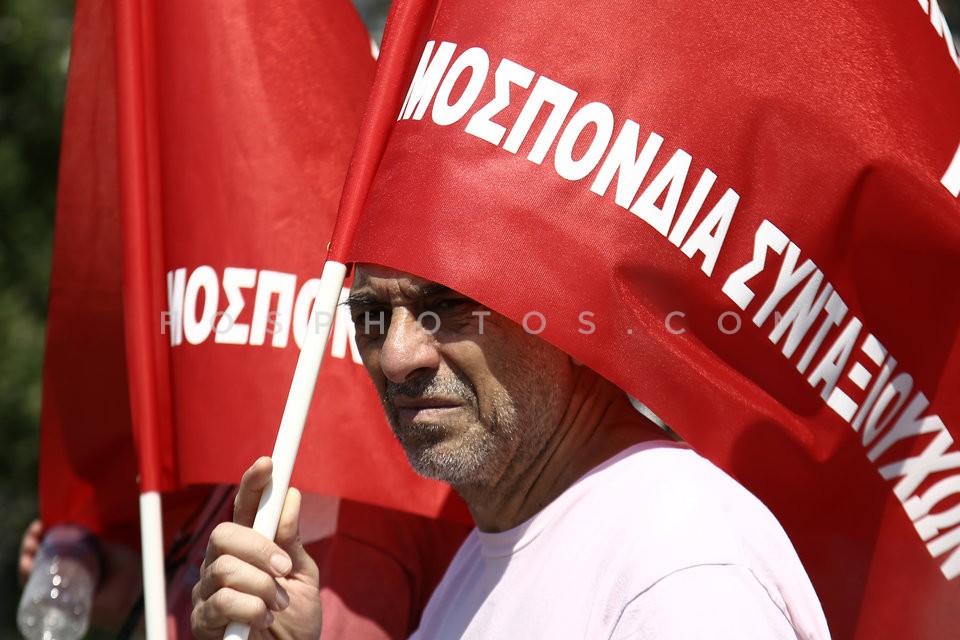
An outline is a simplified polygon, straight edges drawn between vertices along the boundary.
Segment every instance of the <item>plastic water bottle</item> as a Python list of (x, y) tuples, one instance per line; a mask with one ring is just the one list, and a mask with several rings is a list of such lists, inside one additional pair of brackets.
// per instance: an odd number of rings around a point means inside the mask
[(93, 597), (99, 579), (100, 559), (95, 538), (84, 528), (73, 525), (62, 525), (53, 528), (45, 535), (36, 557), (34, 567), (25, 587), (18, 607), (17, 620), (20, 631), (29, 640), (79, 640), (88, 629)]

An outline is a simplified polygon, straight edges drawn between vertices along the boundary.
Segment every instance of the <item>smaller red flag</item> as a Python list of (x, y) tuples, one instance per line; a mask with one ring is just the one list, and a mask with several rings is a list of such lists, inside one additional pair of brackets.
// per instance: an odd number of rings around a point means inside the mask
[[(42, 413), (40, 494), (44, 522), (78, 521), (103, 535), (133, 543), (136, 538), (138, 475), (131, 426), (128, 363), (137, 350), (163, 352), (169, 360), (169, 374), (158, 378), (159, 407), (170, 413), (171, 423), (161, 434), (158, 487), (166, 492), (190, 485), (235, 482), (252, 459), (271, 450), (330, 234), (343, 178), (373, 73), (370, 39), (349, 1), (285, 3), (282, 7), (174, 1), (146, 5), (153, 28), (144, 44), (151, 69), (145, 77), (148, 112), (156, 125), (151, 136), (149, 247), (129, 249), (159, 257), (159, 272), (151, 272), (149, 290), (139, 291), (152, 305), (142, 344), (125, 348), (118, 180), (112, 2), (83, 0), (77, 4), (62, 152)], [(442, 513), (463, 519), (464, 511), (448, 487), (419, 478), (411, 470), (383, 418), (379, 402), (355, 354), (348, 314), (313, 320), (333, 323), (333, 336), (293, 480), (302, 489), (432, 516)]]

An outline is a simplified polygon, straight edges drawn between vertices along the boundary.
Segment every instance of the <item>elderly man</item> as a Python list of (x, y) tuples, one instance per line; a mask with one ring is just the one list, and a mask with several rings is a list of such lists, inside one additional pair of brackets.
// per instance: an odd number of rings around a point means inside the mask
[[(766, 508), (736, 482), (636, 412), (622, 390), (523, 328), (444, 286), (398, 271), (369, 265), (360, 267), (349, 302), (357, 329), (357, 343), (395, 433), (417, 472), (449, 483), (465, 498), (478, 528), (467, 538), (428, 605), (415, 638), (826, 638), (830, 636), (817, 598), (786, 534)], [(290, 491), (275, 544), (248, 529), (271, 464), (261, 459), (244, 475), (233, 524), (221, 525), (212, 535), (194, 599), (193, 628), (198, 638), (217, 638), (231, 619), (251, 623), (255, 637), (316, 638), (321, 629), (316, 569), (297, 541), (298, 493)]]

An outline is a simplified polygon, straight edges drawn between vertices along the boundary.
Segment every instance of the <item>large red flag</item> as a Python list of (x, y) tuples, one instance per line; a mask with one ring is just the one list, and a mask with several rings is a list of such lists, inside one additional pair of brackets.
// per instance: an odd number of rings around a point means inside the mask
[[(159, 426), (159, 451), (147, 460), (154, 469), (139, 488), (167, 491), (194, 484), (237, 481), (246, 465), (272, 448), (331, 228), (343, 177), (373, 73), (370, 39), (347, 0), (282, 4), (170, 1), (144, 4), (142, 41), (144, 106), (142, 133), (145, 148), (148, 202), (145, 245), (127, 247), (129, 257), (146, 256), (148, 286), (123, 293), (148, 305), (150, 325), (132, 331), (121, 304), (123, 275), (118, 190), (113, 2), (81, 0), (77, 5), (62, 152), (44, 388), (40, 488), (44, 522), (78, 521), (105, 535), (133, 541), (136, 529), (137, 466), (131, 434), (130, 379), (143, 379), (143, 354), (150, 355), (156, 407), (145, 411)], [(386, 425), (375, 394), (354, 352), (348, 315), (338, 316), (293, 480), (300, 488), (435, 516), (449, 507), (449, 488), (415, 477)]]
[(373, 144), (384, 147), (351, 247), (334, 247), (352, 261), (381, 263), (433, 279), (475, 298), (551, 341), (640, 399), (700, 451), (729, 471), (771, 507), (788, 531), (813, 580), (836, 638), (946, 638), (960, 627), (960, 387), (960, 299), (954, 289), (960, 277), (960, 88), (956, 51), (936, 1), (699, 3), (604, 1), (562, 11), (544, 0), (500, 0), (479, 10), (470, 2), (397, 2), (393, 10), (423, 17), (389, 21), (381, 60), (401, 70), (376, 112), (393, 122)]

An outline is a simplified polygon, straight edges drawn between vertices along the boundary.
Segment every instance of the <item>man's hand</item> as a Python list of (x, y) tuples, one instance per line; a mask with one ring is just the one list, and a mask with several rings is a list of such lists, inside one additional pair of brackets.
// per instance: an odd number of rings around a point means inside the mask
[[(100, 577), (93, 599), (91, 618), (91, 626), (96, 628), (119, 629), (130, 612), (139, 596), (142, 587), (141, 568), (139, 555), (122, 544), (100, 541), (101, 558)], [(21, 540), (18, 568), (18, 576), (22, 587), (28, 580), (33, 569), (45, 530), (43, 523), (39, 520), (33, 520), (25, 531)]]
[(22, 588), (28, 579), (33, 569), (37, 553), (40, 547), (44, 529), (41, 520), (34, 520), (28, 526), (23, 535), (21, 540), (19, 553), (18, 572), (19, 583)]
[(221, 523), (212, 532), (201, 569), (200, 580), (193, 590), (192, 630), (197, 639), (221, 639), (228, 623), (235, 621), (250, 624), (250, 639), (317, 640), (321, 627), (321, 608), (319, 594), (319, 572), (316, 564), (303, 548), (299, 536), (300, 493), (292, 488), (285, 498), (275, 543), (251, 529), (262, 492), (271, 477), (272, 460), (260, 457), (243, 475), (234, 508), (234, 523)]

